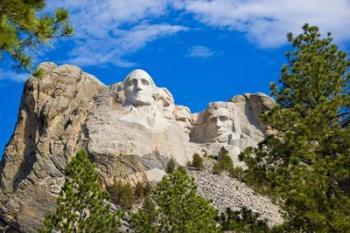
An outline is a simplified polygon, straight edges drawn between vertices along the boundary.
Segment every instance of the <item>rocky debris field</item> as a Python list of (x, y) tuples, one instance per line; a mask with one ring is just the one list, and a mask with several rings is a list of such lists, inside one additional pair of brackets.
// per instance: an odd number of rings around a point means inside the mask
[(262, 219), (267, 219), (269, 225), (277, 225), (283, 223), (281, 208), (272, 202), (269, 198), (256, 193), (253, 189), (249, 187), (245, 184), (231, 177), (227, 174), (223, 173), (220, 175), (212, 174), (212, 167), (214, 163), (214, 160), (208, 158), (204, 158), (205, 169), (201, 171), (190, 170), (190, 174), (194, 177), (197, 185), (199, 195), (207, 199), (212, 201), (214, 206), (222, 212), (226, 210), (228, 207), (234, 210), (238, 210), (245, 206), (252, 210), (254, 212), (260, 213)]

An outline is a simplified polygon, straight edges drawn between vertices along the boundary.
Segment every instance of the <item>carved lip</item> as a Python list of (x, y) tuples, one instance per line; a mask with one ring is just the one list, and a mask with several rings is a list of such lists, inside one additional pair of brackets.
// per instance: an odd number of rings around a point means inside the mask
[(219, 136), (220, 136), (226, 133), (227, 131), (223, 129), (219, 129), (216, 131), (216, 135)]
[(148, 97), (147, 93), (143, 91), (139, 91), (135, 93), (135, 96), (138, 97)]

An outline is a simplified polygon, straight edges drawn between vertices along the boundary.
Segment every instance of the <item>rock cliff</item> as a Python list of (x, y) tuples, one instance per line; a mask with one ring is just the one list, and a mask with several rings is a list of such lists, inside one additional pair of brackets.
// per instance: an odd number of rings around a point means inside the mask
[(268, 132), (258, 117), (261, 111), (271, 108), (274, 103), (270, 97), (261, 93), (236, 96), (226, 102), (210, 102), (208, 108), (200, 113), (192, 113), (188, 107), (175, 105), (173, 95), (165, 88), (157, 87), (150, 75), (142, 70), (134, 70), (122, 81), (109, 86), (105, 85), (93, 76), (84, 72), (80, 68), (70, 65), (57, 66), (52, 63), (44, 63), (39, 66), (44, 70), (44, 76), (40, 79), (31, 76), (25, 84), (15, 130), (6, 148), (1, 162), (0, 205), (0, 227), (5, 224), (21, 232), (36, 232), (44, 216), (54, 209), (56, 197), (64, 181), (64, 168), (71, 157), (80, 148), (85, 148), (96, 165), (100, 176), (106, 186), (112, 185), (116, 180), (122, 179), (134, 184), (139, 181), (159, 181), (162, 177), (167, 161), (173, 157), (179, 165), (185, 165), (191, 158), (194, 153), (205, 154), (215, 154), (223, 146), (228, 149), (236, 165), (245, 166), (237, 160), (238, 154), (248, 146), (254, 146), (265, 137)]

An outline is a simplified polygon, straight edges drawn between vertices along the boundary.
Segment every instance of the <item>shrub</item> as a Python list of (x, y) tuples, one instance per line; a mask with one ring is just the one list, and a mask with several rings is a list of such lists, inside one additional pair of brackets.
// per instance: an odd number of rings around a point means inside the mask
[(245, 207), (244, 207), (237, 211), (233, 211), (229, 208), (226, 209), (226, 212), (221, 214), (220, 219), (219, 219), (221, 224), (224, 231), (232, 231), (236, 233), (266, 233), (271, 232), (269, 228), (265, 219), (261, 219), (259, 213), (255, 213), (251, 210)]
[(137, 182), (136, 186), (135, 187), (135, 192), (134, 190), (135, 198), (138, 199), (143, 199), (144, 197), (144, 190), (143, 190), (144, 188), (142, 183), (141, 182)]
[(138, 182), (135, 187), (135, 189), (134, 194), (136, 199), (143, 199), (147, 197), (150, 193), (152, 191), (152, 187), (149, 181), (144, 183)]
[(175, 170), (176, 166), (176, 162), (175, 162), (174, 158), (172, 158), (167, 162), (166, 171), (167, 173), (171, 173)]
[(133, 205), (134, 201), (132, 188), (130, 184), (129, 183), (125, 185), (124, 188), (123, 192), (121, 193), (120, 202), (120, 206), (124, 209), (131, 209)]
[(217, 157), (217, 162), (214, 164), (213, 169), (213, 173), (216, 174), (221, 174), (221, 172), (226, 171), (230, 173), (230, 172), (234, 170), (233, 162), (227, 150), (223, 147), (221, 147)]
[(130, 184), (124, 184), (120, 181), (116, 182), (112, 185), (112, 186), (108, 188), (109, 193), (110, 191), (112, 202), (115, 204), (119, 205), (124, 209), (131, 209), (133, 205), (134, 201), (132, 188)]
[(192, 165), (195, 169), (200, 170), (204, 169), (203, 159), (196, 153), (193, 155), (192, 164)]
[(221, 174), (223, 170), (219, 163), (215, 163), (213, 167), (213, 174), (220, 175)]
[(242, 168), (240, 167), (235, 167), (229, 171), (230, 176), (234, 178), (241, 179), (243, 176), (244, 172)]

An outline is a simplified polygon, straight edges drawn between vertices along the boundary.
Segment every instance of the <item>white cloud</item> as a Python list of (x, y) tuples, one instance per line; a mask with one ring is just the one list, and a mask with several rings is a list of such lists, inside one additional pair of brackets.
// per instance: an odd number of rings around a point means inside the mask
[(52, 0), (47, 2), (49, 7), (48, 11), (58, 7), (64, 7), (68, 9), (71, 15), (70, 19), (72, 24), (76, 31), (72, 40), (75, 45), (68, 55), (67, 62), (71, 62), (80, 65), (99, 65), (107, 63), (112, 63), (118, 66), (127, 67), (135, 64), (131, 61), (123, 58), (144, 47), (148, 43), (162, 37), (172, 35), (187, 29), (180, 25), (174, 25), (167, 23), (152, 23), (150, 20), (166, 14), (169, 4), (168, 0), (108, 0), (104, 1), (94, 0), (74, 0), (54, 1)]
[[(178, 25), (173, 25), (167, 17), (172, 11), (183, 12), (194, 16), (192, 17), (210, 27), (218, 27), (224, 30), (240, 31), (246, 34), (247, 38), (261, 47), (276, 47), (286, 43), (286, 32), (292, 32), (299, 33), (303, 24), (307, 22), (320, 27), (323, 33), (331, 31), (337, 42), (350, 41), (350, 0), (344, 0), (107, 0), (103, 1), (95, 0), (65, 0), (59, 1), (47, 0), (48, 11), (60, 7), (68, 8), (71, 14), (70, 19), (76, 31), (71, 39), (74, 45), (71, 51), (67, 54), (62, 53), (62, 60), (80, 65), (101, 65), (109, 63), (124, 67), (133, 66), (134, 62), (126, 58), (151, 42), (165, 36), (170, 36), (190, 29), (181, 25), (188, 21), (177, 19)], [(202, 48), (194, 48), (192, 55), (205, 57), (212, 56), (211, 52)]]
[(131, 54), (144, 47), (148, 43), (161, 37), (172, 35), (178, 33), (178, 32), (187, 30), (187, 28), (178, 25), (160, 24), (154, 24), (150, 25), (146, 24), (142, 24), (133, 27), (127, 30), (116, 30), (113, 35), (108, 35), (105, 37), (95, 38), (85, 37), (76, 42), (78, 44), (69, 55), (69, 62), (82, 65), (93, 65), (110, 63), (122, 67), (134, 66), (134, 63), (123, 58), (126, 55)]
[(331, 31), (338, 42), (347, 41), (350, 39), (350, 4), (349, 0), (184, 0), (177, 3), (176, 7), (194, 15), (196, 19), (210, 26), (219, 27), (240, 31), (246, 33), (249, 39), (255, 42), (262, 47), (273, 47), (281, 45), (286, 42), (286, 32), (292, 32), (299, 33), (303, 24), (307, 22), (313, 25), (319, 26), (323, 32)]
[(206, 58), (211, 57), (215, 55), (215, 52), (208, 48), (204, 46), (195, 45), (197, 46), (192, 46), (189, 50), (187, 55), (190, 57), (201, 58)]
[(27, 73), (18, 73), (14, 71), (9, 71), (1, 70), (0, 68), (0, 80), (8, 80), (18, 82), (22, 82), (26, 80), (27, 80), (30, 75)]

